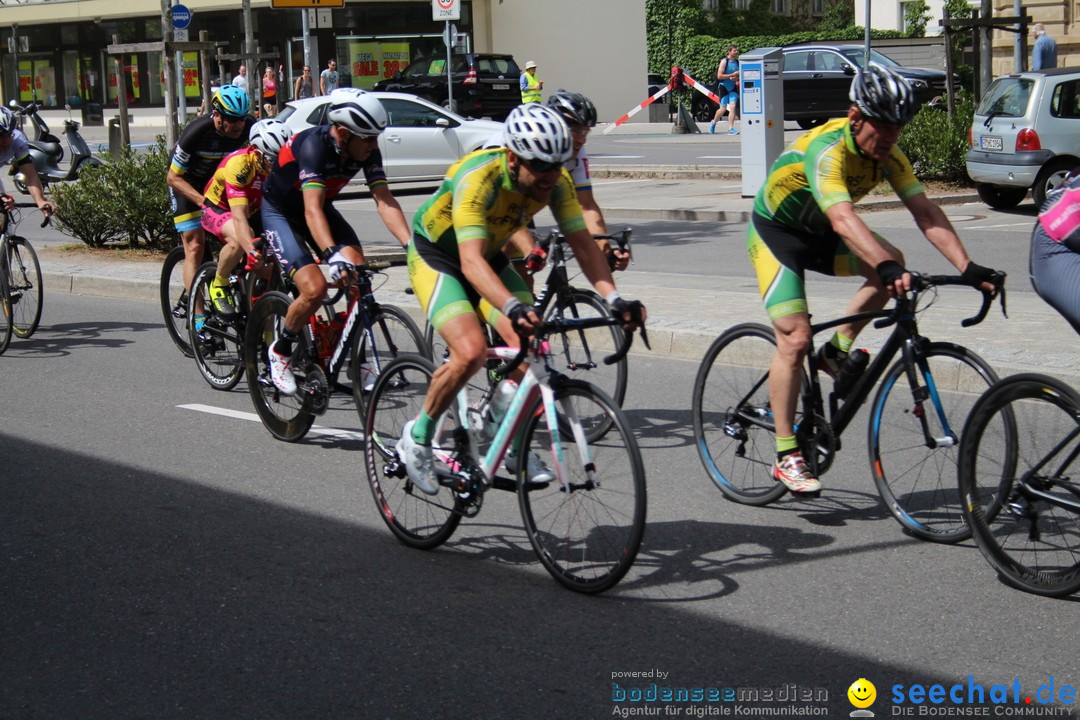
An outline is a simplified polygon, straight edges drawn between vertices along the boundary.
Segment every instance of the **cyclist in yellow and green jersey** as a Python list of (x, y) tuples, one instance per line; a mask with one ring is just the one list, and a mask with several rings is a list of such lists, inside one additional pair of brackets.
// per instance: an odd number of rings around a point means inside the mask
[[(912, 91), (905, 78), (887, 69), (869, 65), (854, 78), (850, 93), (852, 104), (846, 117), (835, 119), (804, 134), (778, 157), (756, 198), (748, 232), (748, 252), (757, 274), (760, 290), (775, 331), (777, 348), (769, 373), (770, 400), (774, 416), (777, 448), (773, 477), (795, 493), (817, 493), (821, 486), (804, 462), (795, 437), (794, 418), (801, 381), (801, 367), (812, 337), (804, 285), (806, 269), (829, 275), (864, 277), (863, 285), (848, 304), (845, 316), (883, 308), (889, 297), (902, 295), (912, 288), (901, 251), (869, 229), (854, 210), (854, 204), (883, 181), (889, 183), (911, 213), (922, 233), (973, 286), (994, 292), (990, 280), (994, 271), (971, 262), (958, 236), (944, 212), (927, 197), (906, 156), (895, 146), (902, 127), (918, 112)], [(865, 321), (838, 326), (831, 340), (821, 348), (818, 365), (834, 378)]]
[[(450, 358), (435, 371), (420, 415), (406, 424), (397, 448), (411, 481), (425, 493), (438, 493), (431, 443), (436, 421), (470, 378), (484, 366), (486, 342), (480, 323), (486, 320), (511, 346), (520, 343), (519, 335), (527, 335), (541, 323), (531, 305), (533, 297), (502, 251), (507, 239), (544, 207), (549, 207), (587, 278), (611, 306), (613, 315), (630, 331), (646, 319), (642, 305), (619, 297), (605, 257), (588, 232), (569, 172), (562, 166), (572, 153), (571, 129), (557, 112), (546, 106), (530, 102), (513, 110), (505, 121), (504, 147), (475, 151), (451, 167), (436, 194), (416, 212), (407, 253), (411, 283), (429, 321), (447, 342)], [(552, 477), (534, 453), (525, 458), (527, 480), (533, 482)], [(519, 460), (514, 446), (507, 456), (507, 469), (516, 473)]]

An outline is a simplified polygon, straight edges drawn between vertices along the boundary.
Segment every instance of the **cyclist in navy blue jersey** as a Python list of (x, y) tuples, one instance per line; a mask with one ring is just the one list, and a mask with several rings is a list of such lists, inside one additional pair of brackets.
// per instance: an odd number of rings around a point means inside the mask
[(282, 150), (263, 190), (262, 218), (267, 246), (300, 292), (287, 311), (282, 333), (269, 350), (271, 374), (276, 387), (285, 394), (296, 394), (296, 383), (290, 365), (294, 341), (326, 295), (327, 281), (315, 262), (310, 249), (315, 249), (329, 266), (331, 283), (349, 282), (348, 268), (366, 263), (358, 236), (331, 202), (348, 182), (362, 170), (382, 221), (403, 247), (412, 236), (403, 211), (389, 189), (376, 139), (387, 125), (387, 114), (378, 99), (356, 88), (339, 88), (330, 95), (331, 105), (327, 117), (330, 124), (311, 128), (294, 135)]

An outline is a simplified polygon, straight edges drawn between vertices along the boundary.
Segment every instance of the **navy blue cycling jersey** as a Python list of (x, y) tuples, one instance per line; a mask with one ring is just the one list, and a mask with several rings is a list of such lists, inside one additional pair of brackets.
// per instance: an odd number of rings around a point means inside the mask
[(339, 151), (330, 133), (330, 125), (308, 128), (291, 137), (279, 154), (276, 163), (263, 187), (264, 202), (273, 204), (287, 215), (304, 213), (303, 190), (313, 188), (325, 188), (327, 201), (332, 200), (357, 173), (363, 170), (368, 188), (372, 189), (387, 182), (380, 151), (376, 147), (365, 161), (357, 163), (353, 161)]
[(246, 116), (244, 128), (239, 137), (235, 139), (220, 134), (213, 125), (213, 114), (208, 114), (197, 118), (188, 124), (179, 138), (172, 157), (170, 169), (182, 177), (201, 193), (225, 156), (247, 144), (251, 126), (254, 122), (254, 117)]

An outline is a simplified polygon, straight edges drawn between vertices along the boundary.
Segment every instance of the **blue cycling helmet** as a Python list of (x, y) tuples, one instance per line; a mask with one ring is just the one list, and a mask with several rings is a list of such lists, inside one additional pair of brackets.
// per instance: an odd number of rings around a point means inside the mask
[(239, 118), (247, 115), (250, 107), (248, 96), (240, 87), (230, 84), (225, 84), (218, 88), (213, 95), (212, 104), (213, 109), (230, 118)]

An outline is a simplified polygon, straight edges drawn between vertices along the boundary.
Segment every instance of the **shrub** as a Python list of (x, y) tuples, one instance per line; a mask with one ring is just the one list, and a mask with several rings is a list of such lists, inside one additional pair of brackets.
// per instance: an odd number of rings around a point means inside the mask
[(136, 153), (128, 147), (118, 159), (87, 170), (77, 182), (52, 185), (52, 199), (57, 209), (58, 226), (61, 231), (91, 246), (100, 246), (110, 242), (125, 241), (131, 246), (165, 250), (176, 243), (166, 183), (166, 175), (171, 155), (165, 150), (163, 138), (159, 136), (156, 144), (146, 152)]
[(970, 182), (966, 174), (965, 159), (967, 148), (967, 135), (974, 113), (974, 103), (971, 94), (965, 91), (957, 91), (955, 115), (950, 119), (944, 108), (925, 106), (905, 128), (898, 143), (899, 147), (911, 161), (916, 174), (920, 179), (933, 180), (966, 184)]

